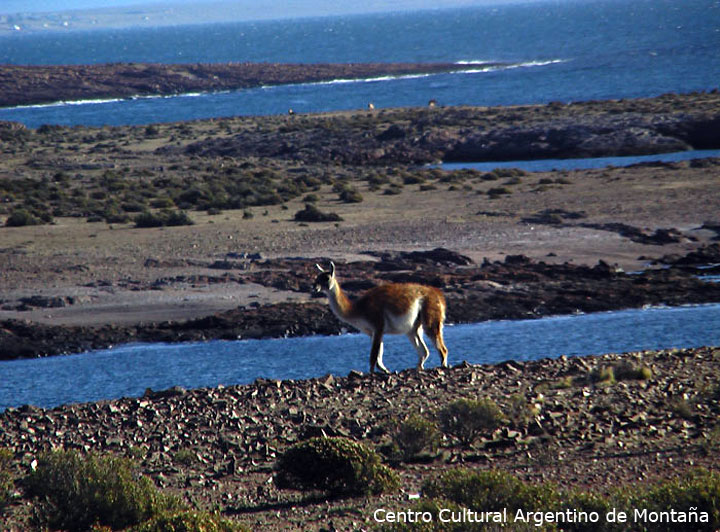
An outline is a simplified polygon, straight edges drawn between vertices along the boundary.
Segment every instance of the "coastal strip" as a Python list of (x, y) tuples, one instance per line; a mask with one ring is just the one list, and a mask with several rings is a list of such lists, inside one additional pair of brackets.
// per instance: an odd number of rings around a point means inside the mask
[(244, 63), (194, 64), (123, 63), (80, 65), (0, 65), (0, 107), (9, 107), (50, 103), (145, 96), (155, 96), (242, 89), (289, 84), (323, 82), (414, 75), (427, 75), (452, 72), (482, 70), (505, 66), (501, 63), (395, 63), (291, 64), (242, 62)]

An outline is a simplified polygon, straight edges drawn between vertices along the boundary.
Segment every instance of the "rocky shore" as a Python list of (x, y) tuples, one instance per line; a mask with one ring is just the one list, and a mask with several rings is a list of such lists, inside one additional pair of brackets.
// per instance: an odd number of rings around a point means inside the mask
[[(16, 474), (27, 472), (40, 452), (58, 448), (131, 456), (158, 486), (174, 492), (201, 508), (213, 508), (258, 530), (368, 530), (375, 526), (372, 515), (377, 508), (402, 509), (410, 507), (423, 482), (446, 470), (462, 467), (504, 470), (531, 482), (551, 481), (564, 488), (575, 487), (605, 493), (619, 486), (643, 485), (702, 467), (717, 469), (720, 444), (717, 421), (720, 411), (720, 392), (716, 379), (720, 366), (720, 349), (710, 348), (615, 354), (594, 357), (545, 359), (533, 362), (459, 366), (422, 372), (411, 370), (387, 376), (352, 373), (346, 377), (327, 377), (301, 381), (258, 381), (251, 385), (213, 389), (149, 391), (143, 397), (61, 407), (45, 410), (28, 406), (0, 413), (0, 447), (13, 451)], [(276, 488), (271, 481), (275, 460), (290, 445), (307, 437), (326, 434), (356, 439), (379, 450), (390, 449), (398, 423), (413, 413), (432, 421), (443, 406), (458, 398), (494, 400), (507, 418), (500, 429), (482, 435), (472, 448), (463, 448), (456, 439), (444, 435), (439, 451), (408, 462), (385, 458), (401, 476), (401, 491), (384, 495), (334, 501)], [(19, 490), (9, 509), (5, 528), (22, 531), (31, 512), (31, 503)]]
[(204, 64), (116, 63), (111, 64), (34, 66), (16, 65), (0, 65), (0, 107), (27, 105), (65, 101), (152, 96), (163, 96), (187, 93), (235, 90), (271, 85), (306, 83), (345, 79), (437, 73), (489, 68), (498, 64), (459, 65), (454, 63), (372, 63), (316, 64), (242, 63)]

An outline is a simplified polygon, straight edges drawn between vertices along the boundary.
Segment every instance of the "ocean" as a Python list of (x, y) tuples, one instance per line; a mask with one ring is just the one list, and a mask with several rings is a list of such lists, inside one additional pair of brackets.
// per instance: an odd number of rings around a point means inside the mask
[(20, 121), (30, 127), (48, 124), (97, 126), (165, 122), (238, 115), (284, 114), (290, 108), (299, 113), (366, 108), (371, 101), (377, 107), (424, 106), (432, 98), (442, 105), (507, 105), (618, 98), (650, 97), (665, 93), (711, 90), (717, 88), (720, 69), (720, 0), (552, 0), (537, 3), (368, 15), (136, 29), (38, 33), (16, 32), (0, 36), (0, 64), (86, 64), (112, 62), (208, 63), (255, 61), (303, 63), (328, 62), (457, 62), (501, 62), (509, 65), (480, 72), (392, 77), (266, 87), (236, 91), (92, 102), (60, 102), (48, 105), (0, 109), (0, 120)]

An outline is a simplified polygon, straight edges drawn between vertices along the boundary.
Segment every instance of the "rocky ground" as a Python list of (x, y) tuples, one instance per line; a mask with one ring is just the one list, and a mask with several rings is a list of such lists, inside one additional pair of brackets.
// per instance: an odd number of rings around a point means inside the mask
[[(10, 448), (16, 455), (16, 472), (26, 471), (39, 452), (57, 447), (132, 456), (160, 487), (177, 492), (200, 507), (216, 509), (259, 530), (367, 530), (375, 526), (372, 515), (376, 509), (408, 509), (424, 481), (451, 467), (503, 469), (529, 481), (552, 481), (559, 485), (607, 492), (615, 487), (669, 478), (696, 467), (718, 468), (720, 393), (716, 377), (720, 367), (720, 349), (698, 349), (604, 355), (599, 357), (545, 359), (526, 363), (508, 362), (492, 366), (459, 365), (450, 369), (408, 370), (389, 376), (353, 374), (346, 377), (326, 377), (304, 381), (258, 381), (251, 385), (215, 389), (150, 391), (146, 397), (60, 407), (49, 411), (26, 406), (1, 413), (0, 447)], [(500, 429), (483, 435), (470, 450), (446, 435), (438, 453), (408, 463), (389, 460), (402, 479), (401, 491), (375, 497), (325, 501), (309, 494), (277, 489), (272, 482), (275, 459), (291, 444), (309, 436), (326, 434), (354, 438), (380, 450), (392, 441), (398, 422), (415, 413), (432, 421), (440, 408), (457, 398), (484, 398), (495, 400), (508, 419)], [(23, 531), (30, 504), (19, 492), (7, 518), (6, 529)], [(649, 368), (649, 378), (640, 379), (627, 369)], [(597, 377), (606, 368), (613, 368), (616, 382)]]

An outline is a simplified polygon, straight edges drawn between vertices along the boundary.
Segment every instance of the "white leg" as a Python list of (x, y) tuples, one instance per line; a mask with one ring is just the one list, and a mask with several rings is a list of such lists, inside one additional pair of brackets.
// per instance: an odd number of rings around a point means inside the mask
[(424, 369), (424, 364), (429, 356), (429, 350), (426, 345), (423, 338), (423, 332), (422, 325), (415, 330), (408, 334), (408, 337), (416, 349), (418, 356), (418, 369), (420, 370)]
[(390, 373), (384, 365), (382, 360), (383, 354), (383, 343), (382, 341), (383, 333), (378, 331), (373, 334), (372, 341), (372, 345), (370, 361), (370, 372), (373, 373), (376, 365), (382, 371), (386, 373)]
[(384, 366), (383, 361), (383, 344), (384, 343), (380, 342), (377, 357), (377, 365), (380, 370), (385, 373), (390, 373), (388, 369)]

